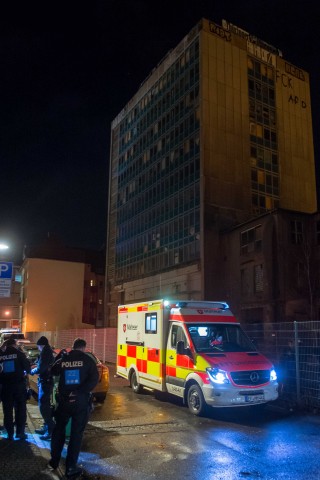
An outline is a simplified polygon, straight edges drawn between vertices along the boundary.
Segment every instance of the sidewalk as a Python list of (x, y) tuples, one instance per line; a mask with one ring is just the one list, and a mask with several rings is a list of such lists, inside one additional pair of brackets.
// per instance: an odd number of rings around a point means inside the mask
[[(27, 407), (28, 413), (26, 431), (28, 437), (25, 441), (19, 440), (10, 441), (6, 439), (6, 434), (5, 430), (0, 430), (0, 456), (1, 460), (0, 467), (0, 480), (59, 480), (64, 478), (61, 467), (55, 471), (51, 471), (46, 467), (50, 458), (50, 442), (42, 441), (39, 439), (39, 435), (33, 433), (35, 428), (39, 428), (41, 420), (38, 407), (35, 403), (28, 402)], [(0, 424), (3, 425), (3, 418), (2, 405), (0, 405)]]

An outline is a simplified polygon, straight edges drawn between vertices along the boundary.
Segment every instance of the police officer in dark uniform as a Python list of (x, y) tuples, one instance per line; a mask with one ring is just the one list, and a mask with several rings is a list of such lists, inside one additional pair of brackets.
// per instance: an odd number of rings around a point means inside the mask
[(52, 349), (49, 344), (48, 339), (44, 336), (42, 336), (38, 339), (37, 344), (40, 354), (36, 367), (31, 370), (31, 375), (38, 374), (38, 397), (39, 409), (44, 421), (44, 426), (40, 429), (36, 429), (35, 432), (43, 435), (39, 439), (46, 440), (50, 440), (54, 426), (54, 421), (52, 417), (51, 404), (51, 400), (53, 388), (53, 381), (50, 369), (54, 362), (54, 358)]
[(73, 349), (68, 353), (64, 351), (57, 358), (51, 370), (53, 375), (60, 376), (58, 387), (58, 405), (55, 414), (56, 424), (53, 431), (51, 442), (51, 459), (48, 465), (55, 470), (58, 467), (65, 440), (66, 431), (66, 427), (71, 417), (71, 430), (66, 459), (66, 476), (69, 478), (81, 474), (82, 470), (77, 465), (84, 430), (87, 423), (90, 411), (90, 402), (91, 392), (98, 382), (99, 375), (95, 362), (90, 356), (85, 353), (86, 343), (84, 339), (78, 338), (73, 342)]
[(0, 353), (0, 382), (2, 386), (2, 403), (4, 418), (4, 425), (6, 429), (9, 440), (13, 440), (14, 428), (13, 411), (15, 411), (16, 438), (23, 440), (27, 438), (25, 431), (26, 417), (27, 419), (26, 410), (27, 393), (26, 390), (26, 376), (30, 371), (30, 364), (25, 354), (16, 347), (16, 340), (12, 337), (7, 340), (5, 346), (2, 346)]

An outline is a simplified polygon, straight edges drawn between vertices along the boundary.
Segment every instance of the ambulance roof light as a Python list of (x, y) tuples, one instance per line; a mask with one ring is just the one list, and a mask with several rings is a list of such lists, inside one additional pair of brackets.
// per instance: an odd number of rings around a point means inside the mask
[[(204, 308), (204, 307), (217, 309), (221, 310), (225, 310), (229, 309), (229, 305), (225, 302), (215, 302), (209, 301), (205, 302), (197, 301), (183, 301), (181, 302), (177, 302), (175, 306), (177, 308), (188, 308), (188, 306), (192, 308), (197, 308), (201, 307)], [(206, 304), (208, 305), (203, 305)]]
[(177, 302), (176, 307), (179, 308), (185, 308), (188, 304), (188, 302)]

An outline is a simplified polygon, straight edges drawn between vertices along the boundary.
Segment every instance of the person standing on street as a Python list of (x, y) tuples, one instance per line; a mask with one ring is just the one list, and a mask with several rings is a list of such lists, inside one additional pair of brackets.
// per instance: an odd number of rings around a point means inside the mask
[(30, 364), (25, 354), (16, 347), (16, 340), (12, 337), (7, 340), (5, 345), (0, 349), (0, 383), (2, 386), (2, 403), (4, 419), (4, 426), (7, 432), (7, 436), (8, 440), (13, 440), (14, 430), (14, 425), (13, 412), (15, 412), (16, 438), (23, 440), (27, 438), (25, 431), (26, 419), (27, 418), (26, 409), (27, 394), (26, 387), (26, 376), (30, 371)]
[(54, 357), (52, 349), (49, 344), (48, 339), (44, 336), (42, 336), (38, 339), (37, 344), (40, 354), (37, 366), (31, 370), (31, 375), (38, 374), (38, 399), (39, 409), (44, 421), (43, 427), (34, 431), (41, 435), (40, 440), (50, 440), (54, 425), (54, 421), (52, 417), (51, 405), (51, 401), (53, 389), (53, 381), (50, 369), (54, 361)]
[(58, 468), (61, 455), (65, 441), (66, 427), (71, 417), (71, 430), (66, 459), (66, 476), (69, 478), (81, 474), (82, 470), (77, 464), (79, 454), (84, 430), (88, 420), (90, 411), (90, 402), (91, 392), (98, 382), (99, 376), (95, 361), (85, 353), (86, 343), (85, 339), (77, 338), (73, 344), (73, 348), (69, 353), (65, 352), (61, 352), (57, 358), (52, 368), (52, 374), (60, 376), (58, 388), (58, 405), (55, 414), (56, 424), (53, 431), (51, 443), (51, 459), (49, 462), (49, 466), (54, 469)]

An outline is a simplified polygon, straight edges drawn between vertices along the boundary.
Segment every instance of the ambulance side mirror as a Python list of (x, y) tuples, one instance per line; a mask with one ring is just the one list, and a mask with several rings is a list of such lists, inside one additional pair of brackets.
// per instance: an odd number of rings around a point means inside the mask
[(176, 348), (177, 354), (184, 355), (186, 355), (190, 357), (191, 358), (193, 358), (192, 353), (189, 347), (186, 347), (185, 349), (184, 341), (179, 341), (177, 342), (177, 346)]

